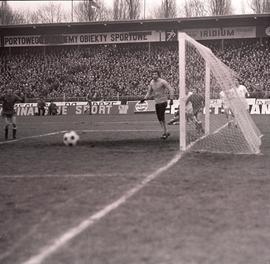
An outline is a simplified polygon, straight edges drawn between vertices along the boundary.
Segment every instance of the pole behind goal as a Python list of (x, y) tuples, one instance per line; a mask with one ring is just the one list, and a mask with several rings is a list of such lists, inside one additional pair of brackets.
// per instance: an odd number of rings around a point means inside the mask
[[(214, 55), (211, 50), (198, 42), (183, 32), (178, 32), (178, 50), (179, 72), (179, 145), (180, 151), (192, 150), (202, 152), (234, 153), (235, 154), (255, 154), (260, 153), (261, 138), (261, 134), (259, 130), (249, 114), (245, 97), (241, 98), (237, 90), (239, 85), (237, 77), (237, 73), (232, 70)], [(188, 95), (195, 91), (204, 99), (204, 111), (200, 119), (196, 117), (195, 122), (186, 116), (186, 102)], [(219, 98), (222, 92), (224, 95), (223, 101)], [(230, 114), (225, 116), (224, 112)], [(202, 130), (197, 128), (202, 126)], [(214, 100), (213, 104), (210, 100)]]

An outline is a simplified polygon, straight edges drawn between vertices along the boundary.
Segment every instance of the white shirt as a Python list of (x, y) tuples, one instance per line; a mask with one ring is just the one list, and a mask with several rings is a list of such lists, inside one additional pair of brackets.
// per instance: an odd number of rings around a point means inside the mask
[(243, 85), (239, 85), (236, 89), (237, 93), (240, 98), (245, 98), (248, 93), (247, 88)]
[(224, 91), (222, 91), (219, 93), (220, 99), (221, 99), (223, 104), (223, 108), (228, 109), (229, 107), (228, 99)]
[(239, 85), (236, 89), (236, 91), (240, 99), (244, 106), (248, 111), (249, 108), (248, 101), (246, 99), (246, 95), (249, 95), (247, 89), (244, 85)]

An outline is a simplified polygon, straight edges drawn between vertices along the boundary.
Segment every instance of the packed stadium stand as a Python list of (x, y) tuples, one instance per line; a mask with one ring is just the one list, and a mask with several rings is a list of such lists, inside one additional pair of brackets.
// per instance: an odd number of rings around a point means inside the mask
[[(151, 77), (150, 70), (154, 67), (161, 68), (162, 76), (170, 82), (177, 91), (178, 83), (178, 49), (176, 41), (166, 42), (140, 43), (89, 45), (59, 46), (33, 47), (20, 47), (1, 49), (1, 65), (0, 88), (0, 94), (9, 82), (17, 92), (26, 94), (29, 99), (43, 97), (49, 99), (66, 100), (71, 98), (75, 100), (85, 98), (89, 92), (97, 91), (100, 99), (108, 100), (118, 97), (136, 98), (144, 94)], [(252, 96), (257, 97), (270, 98), (270, 43), (269, 38), (238, 39), (212, 40), (201, 41), (201, 43), (211, 48), (215, 55), (239, 74), (242, 82), (248, 89)], [(198, 64), (194, 63), (187, 72), (196, 78)]]

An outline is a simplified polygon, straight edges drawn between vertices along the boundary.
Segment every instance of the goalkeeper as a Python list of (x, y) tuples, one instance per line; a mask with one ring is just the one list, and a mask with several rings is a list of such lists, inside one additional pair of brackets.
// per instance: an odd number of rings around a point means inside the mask
[(155, 108), (157, 117), (163, 131), (163, 133), (161, 137), (161, 139), (167, 139), (170, 135), (170, 133), (168, 132), (165, 120), (165, 113), (167, 105), (168, 95), (168, 91), (169, 93), (170, 105), (174, 104), (173, 103), (173, 96), (174, 92), (173, 89), (168, 82), (160, 77), (160, 73), (158, 70), (154, 70), (153, 72), (152, 70), (152, 79), (149, 86), (148, 91), (144, 98), (139, 102), (142, 103), (146, 100), (152, 96), (154, 97), (155, 101)]

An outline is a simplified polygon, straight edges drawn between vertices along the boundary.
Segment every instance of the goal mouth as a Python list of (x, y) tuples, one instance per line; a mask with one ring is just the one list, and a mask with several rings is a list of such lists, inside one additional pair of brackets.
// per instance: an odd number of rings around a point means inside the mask
[[(252, 119), (248, 111), (248, 104), (245, 97), (246, 91), (239, 82), (238, 74), (213, 54), (211, 50), (188, 36), (186, 33), (178, 32), (179, 72), (179, 137), (180, 151), (189, 151), (219, 153), (248, 154), (260, 154), (261, 137), (261, 133)], [(191, 119), (186, 117), (191, 115)]]
[(198, 138), (193, 141), (189, 141), (186, 151), (188, 152), (205, 153), (228, 154), (243, 155), (252, 154), (261, 155), (260, 149), (258, 152), (252, 152), (246, 143), (245, 139), (239, 127), (226, 123), (216, 131), (207, 135), (205, 134)]

